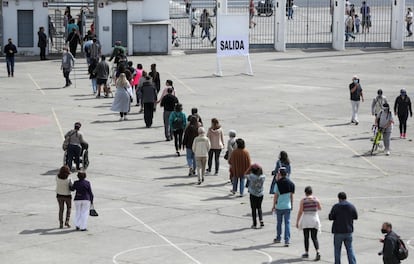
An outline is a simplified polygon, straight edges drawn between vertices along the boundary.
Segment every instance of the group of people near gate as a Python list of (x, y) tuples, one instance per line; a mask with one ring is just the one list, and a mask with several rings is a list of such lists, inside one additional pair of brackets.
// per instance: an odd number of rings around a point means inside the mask
[[(371, 108), (371, 113), (374, 118), (374, 130), (378, 128), (382, 131), (383, 135), (384, 151), (386, 155), (390, 155), (390, 147), (391, 135), (394, 123), (394, 115), (398, 117), (399, 125), (400, 139), (406, 139), (407, 135), (407, 123), (408, 117), (412, 117), (412, 106), (410, 98), (407, 94), (407, 89), (402, 88), (399, 95), (396, 98), (394, 104), (393, 111), (384, 94), (382, 89), (378, 89), (376, 97), (372, 99)], [(358, 114), (359, 108), (361, 100), (364, 103), (364, 95), (360, 79), (356, 74), (352, 79), (352, 81), (349, 85), (351, 105), (352, 113), (351, 124), (359, 125)]]

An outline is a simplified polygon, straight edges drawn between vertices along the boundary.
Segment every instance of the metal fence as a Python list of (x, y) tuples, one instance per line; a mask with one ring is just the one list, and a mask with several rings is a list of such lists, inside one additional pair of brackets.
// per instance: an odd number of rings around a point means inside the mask
[(292, 14), (289, 18), (289, 7), (286, 7), (287, 23), (286, 29), (287, 33), (287, 39), (286, 48), (298, 47), (300, 48), (319, 47), (332, 47), (332, 21), (331, 0), (295, 0), (292, 9)]
[[(404, 41), (404, 46), (414, 46), (414, 35), (408, 36), (408, 32), (409, 31), (405, 30)], [(413, 10), (414, 10), (414, 0), (405, 0), (406, 6), (406, 11), (404, 12), (407, 12), (407, 9), (410, 8)], [(410, 28), (412, 32), (414, 29), (412, 24)], [(404, 26), (406, 29), (406, 24)]]
[(357, 32), (357, 25), (355, 24), (356, 18), (354, 21), (355, 26), (351, 33), (353, 37), (350, 37), (348, 42), (344, 45), (347, 47), (390, 47), (391, 35), (391, 15), (392, 1), (388, 0), (365, 0), (370, 9), (370, 13), (367, 20), (368, 26), (364, 32), (363, 29), (364, 18), (361, 12), (361, 8), (363, 0), (358, 0), (351, 3), (354, 4), (355, 13), (361, 21), (359, 32)]

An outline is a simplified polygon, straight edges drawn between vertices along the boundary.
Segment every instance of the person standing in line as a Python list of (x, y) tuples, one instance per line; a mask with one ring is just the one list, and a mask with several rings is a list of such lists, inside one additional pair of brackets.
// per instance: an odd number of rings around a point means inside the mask
[(334, 235), (334, 246), (335, 264), (341, 264), (341, 253), (342, 243), (344, 243), (347, 252), (348, 262), (350, 264), (356, 264), (356, 258), (353, 250), (352, 243), (353, 239), (352, 235), (354, 230), (353, 224), (354, 220), (358, 220), (358, 216), (356, 208), (351, 203), (347, 201), (347, 196), (345, 192), (338, 193), (338, 198), (339, 202), (333, 206), (329, 214), (329, 220), (333, 221), (332, 228), (332, 232)]
[(254, 162), (247, 171), (247, 179), (249, 183), (248, 186), (248, 190), (250, 194), (250, 203), (253, 223), (251, 227), (253, 229), (257, 229), (257, 214), (259, 219), (261, 229), (264, 225), (262, 211), (262, 204), (264, 193), (263, 185), (265, 180), (265, 176), (263, 173), (262, 167)]
[(281, 243), (282, 226), (283, 221), (285, 226), (284, 233), (284, 242), (285, 247), (289, 247), (290, 243), (290, 216), (293, 209), (293, 198), (295, 191), (295, 184), (287, 177), (287, 173), (286, 168), (282, 167), (279, 170), (279, 172), (281, 177), (276, 183), (274, 187), (274, 195), (272, 211), (276, 213), (277, 222), (276, 231), (277, 231), (276, 238), (272, 241), (275, 243)]
[(406, 137), (407, 122), (408, 116), (412, 117), (412, 107), (410, 99), (411, 98), (407, 96), (406, 88), (402, 88), (400, 91), (400, 95), (396, 98), (394, 106), (394, 114), (398, 116), (399, 122), (400, 138), (405, 139)]
[(90, 62), (96, 61), (96, 64), (99, 60), (100, 55), (101, 57), (101, 47), (100, 43), (97, 39), (96, 36), (93, 36), (92, 39), (92, 43), (90, 47)]
[(204, 182), (205, 171), (208, 154), (208, 152), (210, 148), (210, 142), (208, 138), (206, 137), (205, 130), (203, 127), (199, 127), (198, 130), (198, 135), (194, 140), (192, 146), (192, 150), (194, 154), (196, 160), (196, 164), (198, 179), (198, 185), (199, 185), (203, 182)]
[(153, 83), (154, 83), (157, 94), (160, 92), (161, 85), (159, 84), (161, 83), (160, 79), (160, 75), (156, 68), (156, 64), (151, 64), (151, 72), (150, 70), (149, 75), (152, 79)]
[(287, 177), (290, 178), (291, 172), (291, 167), (290, 160), (286, 151), (281, 151), (279, 155), (279, 159), (276, 162), (275, 168), (272, 172), (273, 177), (269, 192), (270, 194), (274, 194), (274, 186), (276, 183), (276, 182), (280, 177), (279, 169), (282, 167), (283, 167), (286, 169)]
[(322, 209), (319, 201), (316, 197), (312, 195), (313, 191), (311, 186), (307, 186), (305, 189), (305, 193), (306, 197), (301, 200), (299, 210), (297, 216), (296, 227), (303, 230), (304, 238), (305, 253), (302, 256), (302, 258), (309, 258), (309, 235), (310, 235), (314, 245), (316, 252), (316, 256), (314, 260), (319, 261), (321, 257), (319, 250), (319, 244), (317, 236), (318, 232), (321, 228), (320, 217), (319, 219), (318, 211)]
[(100, 98), (101, 95), (100, 95), (102, 87), (103, 85), (103, 89), (105, 97), (107, 97), (107, 90), (108, 92), (107, 84), (110, 71), (109, 65), (107, 61), (104, 59), (106, 59), (105, 55), (101, 55), (101, 60), (97, 65), (95, 69), (97, 81), (97, 93), (96, 98)]
[(173, 85), (173, 81), (171, 80), (166, 80), (165, 86), (166, 86), (163, 90), (161, 96), (160, 96), (158, 101), (156, 102), (159, 103), (160, 103), (164, 96), (168, 94), (168, 89), (171, 89), (172, 91), (172, 93), (175, 97), (176, 95), (175, 89)]
[(194, 153), (192, 150), (193, 143), (194, 139), (198, 136), (198, 123), (196, 117), (190, 115), (189, 124), (185, 129), (183, 139), (183, 148), (185, 145), (186, 151), (186, 156), (187, 164), (189, 168), (189, 171), (188, 176), (190, 176), (195, 175), (196, 171), (196, 161)]
[[(56, 178), (56, 197), (58, 202), (59, 208), (59, 228), (62, 229), (64, 225), (69, 228), (71, 227), (69, 223), (71, 212), (71, 202), (72, 198), (70, 188), (72, 184), (72, 180), (69, 176), (70, 174), (70, 170), (68, 166), (64, 164), (60, 169), (58, 174)], [(65, 203), (66, 205), (66, 215), (65, 222), (63, 222), (63, 218)]]
[(360, 80), (356, 75), (352, 77), (352, 82), (349, 86), (350, 92), (350, 96), (352, 111), (351, 123), (355, 123), (355, 125), (358, 125), (359, 121), (358, 120), (358, 113), (360, 102), (360, 101), (364, 102), (363, 91), (361, 87)]
[(219, 123), (218, 119), (214, 118), (211, 121), (211, 126), (208, 131), (207, 133), (207, 137), (208, 137), (211, 143), (211, 148), (209, 152), (208, 161), (208, 166), (207, 173), (211, 173), (212, 164), (213, 156), (214, 154), (215, 162), (215, 171), (214, 175), (217, 175), (219, 171), (220, 154), (222, 149), (224, 148), (224, 142), (223, 131), (220, 124)]
[(186, 129), (187, 123), (187, 119), (185, 113), (182, 112), (183, 108), (182, 104), (179, 103), (175, 105), (174, 111), (170, 114), (169, 119), (169, 123), (173, 133), (174, 139), (174, 143), (177, 156), (180, 156), (180, 151), (182, 147), (183, 135), (185, 127)]
[(245, 183), (245, 173), (251, 165), (251, 161), (249, 153), (245, 148), (245, 141), (239, 137), (236, 141), (237, 149), (234, 150), (229, 158), (228, 162), (230, 166), (230, 172), (232, 176), (232, 189), (229, 191), (234, 195), (237, 190), (237, 185), (239, 184), (240, 197), (243, 197), (244, 193)]
[(125, 74), (123, 73), (122, 72), (117, 80), (115, 97), (113, 103), (111, 107), (111, 110), (120, 113), (120, 117), (119, 121), (125, 120), (125, 121), (129, 119), (127, 119), (127, 115), (130, 110), (130, 106), (132, 95), (132, 90), (128, 81)]
[(167, 94), (163, 97), (161, 101), (160, 106), (164, 108), (163, 116), (164, 126), (164, 132), (166, 140), (167, 141), (173, 140), (172, 139), (171, 128), (169, 123), (169, 119), (170, 115), (174, 110), (175, 105), (179, 102), (176, 96), (173, 95), (173, 91), (171, 87), (167, 89)]
[(399, 247), (398, 243), (399, 237), (396, 233), (392, 231), (392, 224), (389, 222), (384, 222), (381, 229), (381, 233), (385, 235), (383, 239), (380, 239), (380, 242), (383, 243), (383, 248), (381, 252), (379, 252), (379, 255), (382, 255), (383, 261), (384, 264), (399, 264), (400, 260), (397, 258), (396, 253), (398, 251)]
[(40, 60), (47, 60), (46, 57), (46, 49), (48, 41), (47, 35), (43, 32), (45, 31), (44, 27), (40, 27), (38, 33), (38, 46), (40, 49)]
[(87, 231), (87, 224), (89, 213), (90, 208), (93, 203), (94, 196), (91, 187), (90, 182), (86, 180), (86, 172), (78, 172), (77, 177), (78, 175), (78, 180), (74, 182), (70, 188), (72, 191), (76, 191), (74, 199), (75, 206), (76, 210), (75, 219), (75, 224), (76, 230)]
[(137, 64), (136, 73), (133, 80), (133, 88), (135, 89), (136, 97), (136, 106), (140, 106), (139, 101), (140, 103), (140, 96), (141, 96), (138, 92), (138, 86), (141, 78), (143, 74), (143, 67), (141, 63)]
[(201, 127), (203, 126), (203, 123), (201, 117), (198, 113), (198, 108), (194, 107), (191, 110), (191, 115), (188, 116), (188, 122), (191, 116), (194, 116), (195, 117), (198, 123), (198, 126)]
[(411, 37), (413, 35), (411, 27), (413, 22), (413, 13), (411, 8), (408, 8), (407, 11), (406, 16), (405, 14), (406, 28), (408, 33), (407, 37)]
[(76, 58), (76, 52), (78, 44), (81, 44), (81, 40), (79, 36), (78, 31), (74, 28), (72, 28), (72, 30), (69, 34), (67, 40), (65, 41), (69, 43), (68, 44), (70, 49), (70, 51), (75, 58)]
[(6, 56), (6, 63), (7, 67), (8, 77), (14, 77), (14, 72), (15, 56), (16, 52), (17, 54), (17, 49), (15, 45), (13, 43), (11, 38), (8, 39), (8, 44), (4, 46), (4, 53)]
[(154, 104), (156, 103), (157, 99), (157, 93), (154, 85), (150, 76), (146, 75), (148, 76), (142, 77), (144, 78), (141, 88), (140, 86), (140, 90), (142, 97), (142, 101), (144, 112), (144, 120), (147, 128), (151, 127), (153, 122)]
[(362, 33), (365, 33), (365, 29), (369, 34), (369, 28), (372, 26), (371, 21), (370, 7), (367, 5), (366, 1), (363, 1), (361, 6), (360, 11), (362, 18)]
[(98, 63), (98, 61), (96, 60), (91, 60), (91, 62), (88, 67), (89, 79), (91, 80), (91, 84), (93, 92), (93, 95), (96, 95), (97, 91), (97, 77), (96, 72), (95, 70)]
[[(226, 154), (224, 158), (228, 161), (231, 156), (232, 152), (236, 149), (237, 149), (236, 136), (236, 131), (234, 130), (229, 130), (229, 138), (227, 142), (227, 157), (226, 159)], [(231, 171), (229, 168), (229, 181), (227, 182), (231, 183), (233, 177), (231, 173)]]
[(63, 47), (63, 53), (61, 67), (62, 72), (63, 70), (63, 75), (65, 79), (65, 86), (63, 87), (67, 87), (71, 85), (72, 83), (70, 79), (70, 72), (71, 72), (73, 67), (74, 67), (75, 60), (71, 52), (69, 52), (67, 47)]
[(390, 155), (390, 147), (391, 135), (394, 122), (394, 119), (388, 103), (383, 104), (383, 109), (378, 115), (376, 126), (381, 130), (383, 134), (384, 150), (387, 156)]

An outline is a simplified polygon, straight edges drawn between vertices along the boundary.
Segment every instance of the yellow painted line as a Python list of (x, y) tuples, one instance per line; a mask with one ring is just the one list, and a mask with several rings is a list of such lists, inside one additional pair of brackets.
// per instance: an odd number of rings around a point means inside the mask
[(30, 73), (28, 73), (28, 75), (31, 80), (39, 91), (44, 95), (45, 95), (45, 93), (37, 83), (34, 79)]
[(53, 107), (51, 109), (55, 120), (58, 128), (59, 129), (62, 140), (64, 140), (64, 134), (62, 128), (62, 127), (59, 120)]
[(293, 106), (289, 104), (287, 104), (289, 107), (306, 119), (310, 122), (315, 126), (328, 135), (334, 139), (339, 143), (356, 155), (360, 157), (369, 164), (373, 167), (379, 171), (384, 175), (388, 175), (388, 173), (379, 167), (363, 156), (361, 156), (358, 152), (331, 133), (325, 128), (321, 126), (303, 113), (299, 110)]

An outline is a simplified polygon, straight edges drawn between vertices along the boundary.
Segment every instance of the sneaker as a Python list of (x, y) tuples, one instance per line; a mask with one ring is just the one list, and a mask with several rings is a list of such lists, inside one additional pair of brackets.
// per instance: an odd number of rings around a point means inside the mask
[(281, 243), (281, 240), (280, 239), (276, 239), (276, 237), (273, 241), (273, 243), (277, 243), (275, 244)]
[(251, 227), (251, 229), (257, 229), (256, 225), (253, 224)]
[(289, 242), (285, 242), (284, 247), (289, 247), (290, 243)]
[(218, 172), (215, 172), (214, 175), (217, 176), (218, 174)]
[(304, 258), (309, 258), (309, 254), (308, 253), (304, 253), (304, 255), (303, 253), (301, 257)]
[(405, 138), (406, 140), (406, 133), (404, 133), (402, 135), (404, 140)]
[(129, 119), (125, 116), (124, 119), (126, 121)]
[(202, 182), (204, 182), (204, 177), (202, 177)]
[(193, 169), (191, 168), (189, 168), (189, 171), (188, 176), (192, 176), (193, 174)]
[(261, 228), (262, 227), (264, 227), (264, 222), (262, 220), (260, 223)]
[(386, 156), (389, 156), (390, 155), (390, 151), (386, 151)]
[(198, 185), (202, 184), (201, 183), (200, 179), (198, 182)]
[(123, 117), (120, 117), (119, 121), (122, 121), (123, 119)]
[(229, 191), (233, 194), (231, 195), (235, 195), (236, 192), (232, 190)]
[(355, 121), (355, 125), (358, 125), (360, 123), (357, 121)]
[(318, 251), (316, 254), (315, 261), (319, 261), (321, 258), (320, 254)]
[(177, 156), (180, 156), (180, 152), (178, 151), (176, 151)]

